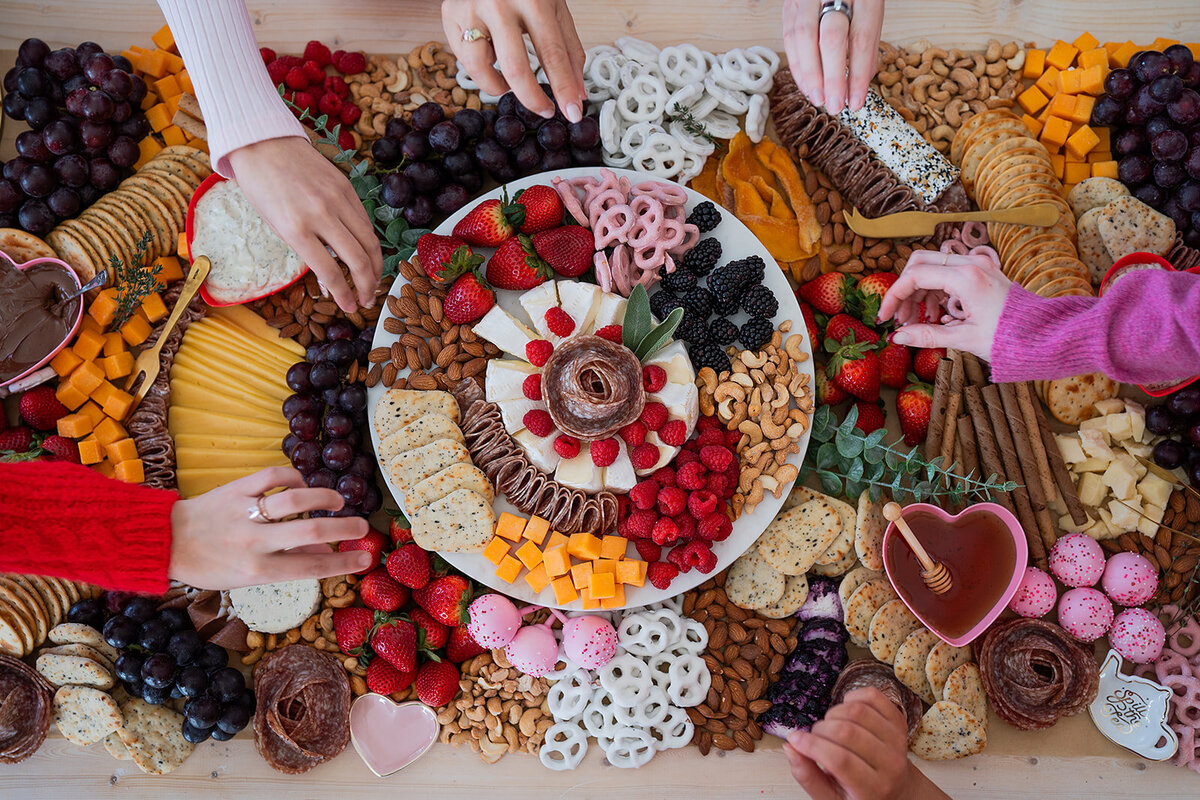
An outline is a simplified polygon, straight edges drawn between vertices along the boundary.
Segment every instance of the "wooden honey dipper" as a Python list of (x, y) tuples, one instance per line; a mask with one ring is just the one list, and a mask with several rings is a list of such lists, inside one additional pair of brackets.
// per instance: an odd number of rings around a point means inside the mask
[(922, 577), (928, 589), (938, 595), (946, 593), (952, 586), (952, 580), (949, 572), (943, 563), (933, 561), (920, 543), (907, 523), (903, 518), (901, 506), (894, 502), (889, 502), (884, 506), (883, 513), (886, 519), (894, 524), (915, 554), (922, 567)]

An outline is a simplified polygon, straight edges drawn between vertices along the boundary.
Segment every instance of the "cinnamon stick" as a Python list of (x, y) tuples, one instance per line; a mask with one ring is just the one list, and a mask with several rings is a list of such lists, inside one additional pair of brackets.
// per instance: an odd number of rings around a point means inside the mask
[(981, 365), (978, 359), (972, 353), (963, 352), (961, 355), (967, 380), (974, 385), (982, 386), (987, 382)]
[(943, 358), (939, 362), (935, 377), (931, 403), (931, 416), (924, 448), (924, 454), (927, 459), (931, 460), (940, 453), (941, 442), (947, 425), (946, 406), (946, 398), (949, 387), (952, 363), (948, 358)]
[[(1023, 478), (1014, 443), (1005, 416), (998, 387), (994, 384), (981, 388), (981, 394), (1006, 474), (1010, 480), (1019, 480)], [(1011, 492), (1018, 518), (1028, 540), (1030, 556), (1039, 567), (1046, 563), (1045, 547), (1040, 534), (1030, 501), (1028, 490), (1024, 485), (1020, 485)]]
[(1040, 433), (1057, 489), (1075, 525), (1080, 526), (1087, 524), (1088, 516), (1079, 500), (1077, 490), (1071, 475), (1066, 466), (1053, 434), (1049, 429), (1041, 403), (1035, 403), (1034, 407)]
[(949, 388), (946, 399), (946, 407), (944, 411), (945, 426), (939, 453), (942, 467), (948, 470), (950, 466), (956, 446), (957, 430), (957, 419), (961, 410), (964, 376), (963, 361), (957, 357), (952, 360)]
[(962, 453), (960, 462), (960, 468), (964, 476), (970, 476), (978, 473), (978, 463), (975, 432), (971, 417), (967, 415), (958, 416), (956, 421), (957, 433), (957, 440), (962, 446)]
[(1014, 442), (1019, 466), (1024, 477), (1025, 487), (1043, 545), (1047, 548), (1052, 547), (1057, 538), (1050, 515), (1041, 513), (1046, 510), (1048, 500), (1043, 491), (1035, 457), (1031, 448), (1030, 437), (1019, 405), (1016, 387), (1010, 383), (997, 384), (1003, 414)]
[(1039, 479), (1042, 487), (1042, 492), (1047, 502), (1053, 500), (1055, 493), (1055, 486), (1053, 476), (1050, 468), (1045, 445), (1041, 437), (1035, 409), (1037, 402), (1034, 398), (1032, 388), (1029, 382), (1015, 384), (1018, 404), (1027, 429)]
[[(979, 474), (983, 481), (992, 476), (1001, 481), (1006, 480), (1004, 468), (1000, 458), (979, 387), (966, 386), (963, 394), (970, 417), (978, 449), (979, 463), (981, 467)], [(1016, 511), (1009, 493), (997, 493), (994, 500), (1015, 515)]]

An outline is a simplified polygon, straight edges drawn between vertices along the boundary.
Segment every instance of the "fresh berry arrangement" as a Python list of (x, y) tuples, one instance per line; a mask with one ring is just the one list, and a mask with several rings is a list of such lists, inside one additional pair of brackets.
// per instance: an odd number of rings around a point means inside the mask
[(21, 395), (18, 401), (19, 416), (23, 424), (7, 427), (4, 419), (0, 417), (0, 462), (10, 462), (40, 460), (61, 461), (80, 463), (79, 451), (75, 440), (56, 434), (58, 420), (66, 416), (69, 412), (56, 397), (54, 388), (49, 385), (41, 385), (28, 390)]
[(346, 150), (354, 150), (357, 146), (352, 129), (362, 113), (360, 108), (348, 99), (349, 88), (344, 77), (364, 72), (368, 66), (363, 52), (338, 50), (333, 52), (322, 42), (314, 40), (307, 43), (302, 56), (289, 55), (279, 56), (269, 48), (260, 48), (260, 53), (273, 84), (280, 88), (298, 118), (305, 110), (313, 117), (327, 115), (330, 129), (340, 123), (339, 146)]
[(1163, 403), (1149, 407), (1146, 411), (1146, 428), (1153, 434), (1166, 437), (1155, 445), (1152, 456), (1158, 466), (1171, 470), (1182, 468), (1186, 471), (1193, 487), (1200, 488), (1200, 387), (1182, 388), (1169, 396)]
[(124, 56), (106, 54), (96, 42), (85, 42), (74, 48), (51, 49), (42, 39), (30, 38), (21, 43), (15, 64), (3, 77), (3, 113), (13, 120), (26, 122), (30, 129), (15, 136), (16, 156), (3, 164), (0, 182), (0, 228), (18, 227), (36, 235), (46, 234), (62, 220), (73, 218), (126, 177), (140, 157), (138, 142), (151, 131), (141, 105), (148, 88)]

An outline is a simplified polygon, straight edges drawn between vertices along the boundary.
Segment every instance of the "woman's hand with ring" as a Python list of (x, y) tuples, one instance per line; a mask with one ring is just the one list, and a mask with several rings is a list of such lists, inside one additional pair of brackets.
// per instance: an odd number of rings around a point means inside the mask
[(884, 0), (854, 0), (849, 12), (836, 10), (821, 14), (822, 0), (784, 0), (783, 13), (784, 42), (790, 68), (801, 91), (815, 104), (836, 115), (844, 108), (858, 110), (863, 106), (869, 85), (875, 74), (884, 10)]

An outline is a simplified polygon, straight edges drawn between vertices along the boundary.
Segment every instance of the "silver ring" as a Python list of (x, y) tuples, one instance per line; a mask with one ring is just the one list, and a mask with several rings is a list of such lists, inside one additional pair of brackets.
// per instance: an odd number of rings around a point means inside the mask
[(470, 28), (463, 31), (462, 36), (462, 41), (466, 43), (471, 43), (480, 40), (490, 40), (490, 36), (479, 28)]
[(255, 504), (248, 511), (248, 517), (250, 521), (258, 523), (268, 524), (277, 522), (279, 521), (272, 517), (265, 511), (265, 496), (259, 496)]
[(844, 0), (823, 0), (821, 6), (819, 16), (819, 24), (828, 13), (841, 13), (845, 15), (849, 23), (852, 19), (852, 6)]

